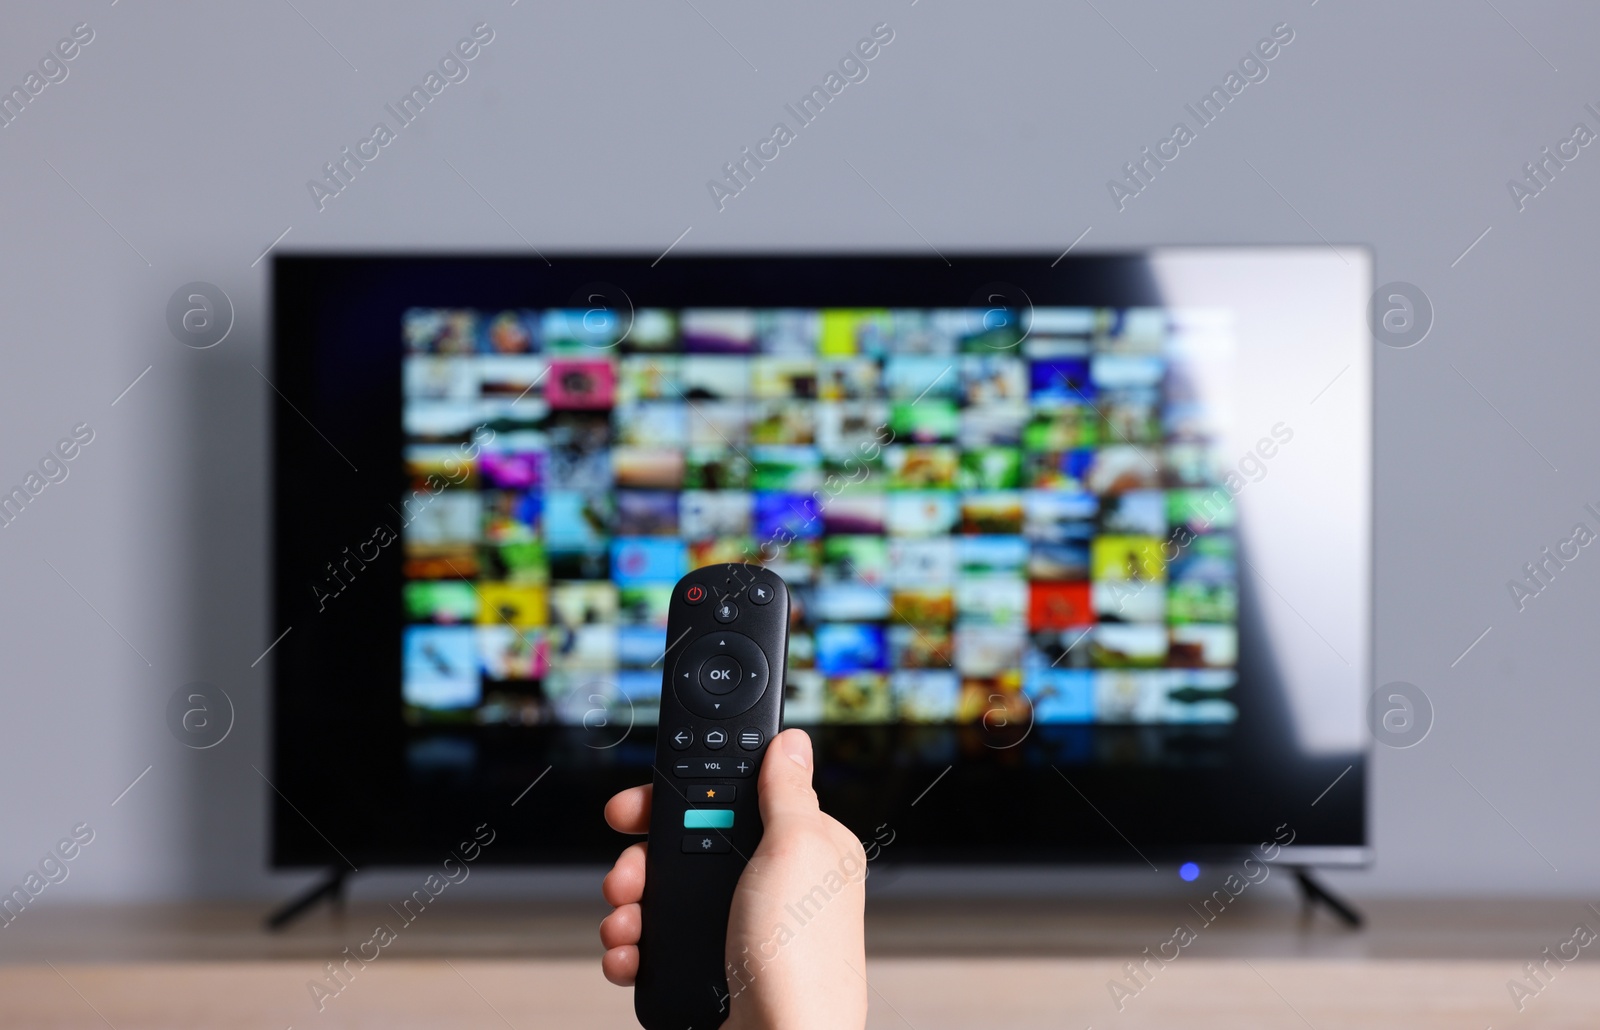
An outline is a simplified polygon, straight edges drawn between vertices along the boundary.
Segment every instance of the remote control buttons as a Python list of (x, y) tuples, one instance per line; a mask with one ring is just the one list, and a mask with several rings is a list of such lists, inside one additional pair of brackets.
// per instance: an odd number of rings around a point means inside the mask
[(693, 803), (702, 804), (730, 804), (736, 799), (737, 789), (735, 785), (727, 784), (716, 784), (690, 790), (686, 795)]
[(698, 605), (704, 601), (709, 593), (703, 585), (696, 583), (690, 585), (685, 589), (683, 597), (686, 603), (690, 605)]
[(773, 588), (765, 584), (757, 583), (751, 585), (746, 593), (750, 601), (757, 605), (765, 605), (771, 602), (775, 594)]
[(707, 691), (713, 694), (723, 695), (731, 692), (739, 686), (744, 678), (742, 668), (737, 660), (730, 655), (717, 655), (705, 661), (700, 670), (700, 685)]
[(755, 770), (755, 764), (749, 759), (700, 758), (696, 759), (679, 760), (674, 765), (674, 773), (678, 778), (708, 778), (747, 777)]
[[(764, 694), (770, 679), (769, 661), (759, 645), (749, 637), (731, 632), (713, 632), (693, 641), (680, 652), (671, 677), (679, 701), (693, 714), (707, 719), (729, 719), (748, 711)], [(737, 683), (723, 689), (730, 681), (715, 673), (730, 672), (737, 669)]]
[(733, 827), (735, 820), (735, 812), (731, 809), (691, 809), (685, 811), (683, 822), (686, 829), (728, 829)]
[(764, 736), (761, 730), (753, 727), (746, 727), (739, 732), (738, 740), (741, 747), (746, 750), (753, 750), (761, 747), (764, 742)]
[(704, 835), (686, 835), (682, 841), (682, 852), (688, 854), (719, 854), (728, 853), (731, 849), (731, 843), (720, 834), (713, 833)]
[(713, 613), (716, 620), (721, 623), (730, 623), (736, 620), (739, 614), (737, 605), (730, 601), (723, 601), (715, 608)]
[(707, 731), (704, 737), (704, 745), (709, 749), (717, 750), (726, 745), (728, 738), (727, 731), (718, 728)]
[(671, 745), (675, 750), (683, 750), (689, 747), (694, 742), (694, 735), (691, 729), (685, 728), (680, 728), (668, 738)]

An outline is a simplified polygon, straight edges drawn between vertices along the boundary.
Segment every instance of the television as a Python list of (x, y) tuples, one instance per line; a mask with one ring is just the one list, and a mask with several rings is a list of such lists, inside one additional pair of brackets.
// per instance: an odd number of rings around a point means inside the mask
[(275, 256), (272, 275), (274, 667), (271, 860), (276, 867), (429, 865), (483, 823), (495, 834), (479, 861), (508, 864), (608, 863), (621, 843), (600, 818), (605, 798), (651, 777), (670, 587), (691, 569), (719, 562), (759, 562), (784, 577), (794, 598), (784, 720), (813, 734), (821, 805), (900, 864), (1220, 861), (1275, 838), (1299, 864), (1357, 864), (1368, 860), (1366, 714), (1371, 672), (1371, 257), (1360, 247), (1168, 248), (1117, 254), (731, 254), (714, 256), (289, 254)]

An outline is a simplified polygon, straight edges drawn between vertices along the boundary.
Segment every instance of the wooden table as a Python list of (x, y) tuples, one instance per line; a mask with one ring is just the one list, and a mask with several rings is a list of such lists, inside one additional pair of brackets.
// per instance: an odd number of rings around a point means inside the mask
[[(1370, 905), (1370, 929), (1352, 934), (1321, 915), (1305, 923), (1287, 903), (1263, 904), (1228, 912), (1118, 1010), (1107, 983), (1129, 981), (1122, 965), (1145, 947), (1167, 939), (1180, 916), (1170, 902), (969, 902), (960, 904), (876, 903), (871, 913), (868, 976), (872, 989), (871, 1027), (952, 1030), (956, 1028), (1187, 1028), (1393, 1028), (1455, 1030), (1600, 1027), (1600, 950), (1591, 947), (1516, 1011), (1506, 985), (1544, 947), (1565, 940), (1578, 920), (1600, 928), (1600, 920), (1579, 901), (1409, 902)], [(607, 985), (598, 973), (594, 904), (462, 904), (420, 920), (319, 1012), (306, 985), (323, 981), (323, 964), (367, 936), (384, 907), (356, 905), (341, 920), (320, 913), (276, 936), (259, 932), (257, 910), (235, 907), (34, 911), (0, 933), (0, 1026), (132, 1030), (190, 1028), (555, 1028), (565, 1030), (632, 1027), (630, 993)]]

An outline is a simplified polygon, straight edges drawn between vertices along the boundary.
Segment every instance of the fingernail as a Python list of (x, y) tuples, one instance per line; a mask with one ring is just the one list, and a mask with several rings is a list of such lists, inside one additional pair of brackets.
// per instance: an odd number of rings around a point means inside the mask
[(803, 769), (807, 768), (807, 763), (805, 758), (803, 755), (792, 752), (788, 754), (788, 758)]
[(785, 750), (789, 759), (803, 769), (808, 768), (807, 757), (809, 739), (797, 733), (790, 736), (785, 742)]

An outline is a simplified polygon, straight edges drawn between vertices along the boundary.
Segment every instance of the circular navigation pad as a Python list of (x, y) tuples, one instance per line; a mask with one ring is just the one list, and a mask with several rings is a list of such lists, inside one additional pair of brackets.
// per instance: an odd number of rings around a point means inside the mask
[(672, 678), (678, 698), (689, 711), (706, 718), (717, 719), (731, 718), (750, 709), (764, 694), (770, 679), (769, 665), (765, 654), (757, 643), (745, 635), (729, 632), (718, 632), (705, 635), (688, 645), (678, 658), (673, 670)]

